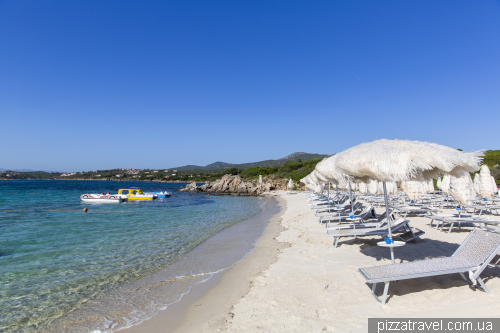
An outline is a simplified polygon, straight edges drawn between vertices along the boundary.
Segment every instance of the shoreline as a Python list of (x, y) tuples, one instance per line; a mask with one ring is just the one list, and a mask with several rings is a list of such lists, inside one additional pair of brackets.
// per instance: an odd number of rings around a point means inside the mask
[(282, 216), (287, 211), (286, 202), (280, 196), (272, 194), (265, 195), (278, 201), (279, 211), (262, 223), (268, 223), (261, 236), (255, 241), (253, 249), (246, 256), (229, 268), (212, 276), (209, 280), (196, 285), (180, 300), (146, 321), (119, 331), (124, 333), (187, 332), (208, 332), (225, 330), (233, 316), (232, 309), (250, 290), (253, 284), (253, 280), (271, 265), (278, 261), (278, 255), (288, 244), (276, 241), (276, 237), (284, 230), (281, 224)]

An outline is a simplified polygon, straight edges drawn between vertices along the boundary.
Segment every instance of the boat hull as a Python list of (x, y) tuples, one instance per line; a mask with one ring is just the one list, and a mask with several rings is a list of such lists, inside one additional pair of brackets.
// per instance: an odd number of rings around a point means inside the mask
[(119, 195), (113, 195), (105, 194), (107, 195), (101, 194), (84, 194), (80, 196), (80, 199), (85, 202), (90, 202), (111, 203), (118, 203), (122, 201), (126, 201), (126, 197)]
[(127, 197), (128, 201), (139, 201), (152, 200), (154, 199), (153, 196), (129, 196)]
[(89, 202), (110, 203), (119, 203), (123, 201), (124, 200), (120, 198), (114, 199), (108, 199), (90, 198), (83, 198), (80, 200), (85, 202)]

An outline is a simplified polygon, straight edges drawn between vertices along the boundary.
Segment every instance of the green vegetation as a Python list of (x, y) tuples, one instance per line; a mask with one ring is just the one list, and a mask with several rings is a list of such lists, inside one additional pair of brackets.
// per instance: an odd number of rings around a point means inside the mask
[[(253, 166), (246, 168), (233, 167), (217, 169), (204, 170), (200, 169), (186, 170), (161, 170), (147, 169), (143, 170), (127, 169), (115, 169), (79, 172), (68, 174), (41, 172), (43, 171), (29, 172), (0, 171), (0, 179), (53, 179), (70, 180), (74, 179), (91, 180), (117, 180), (166, 181), (191, 182), (202, 182), (213, 181), (220, 178), (225, 174), (238, 175), (245, 180), (253, 180), (258, 179), (259, 175), (273, 179), (285, 179), (292, 178), (296, 183), (315, 169), (316, 164), (322, 160), (322, 158), (311, 158), (303, 161), (305, 155), (303, 155), (295, 160), (282, 161), (281, 165), (261, 166)], [(483, 163), (489, 167), (498, 184), (500, 184), (500, 150), (489, 150), (485, 152)]]
[(50, 173), (42, 171), (27, 172), (5, 171), (0, 171), (0, 179), (11, 179), (9, 180), (16, 179), (59, 179), (60, 174), (62, 173)]
[(280, 166), (255, 167), (249, 168), (243, 171), (240, 175), (243, 179), (251, 179), (258, 178), (259, 175), (271, 177), (274, 179), (291, 178), (296, 182), (303, 178), (313, 171), (317, 163), (318, 163), (323, 159), (319, 158), (313, 158), (304, 162), (300, 162), (288, 161)]
[(485, 152), (485, 157), (484, 155), (483, 163), (487, 165), (490, 169), (492, 175), (495, 179), (497, 184), (500, 184), (500, 150), (489, 150)]

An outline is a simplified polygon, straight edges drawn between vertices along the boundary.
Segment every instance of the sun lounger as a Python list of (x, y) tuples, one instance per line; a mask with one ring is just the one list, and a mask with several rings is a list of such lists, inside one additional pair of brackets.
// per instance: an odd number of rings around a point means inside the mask
[[(377, 228), (344, 229), (327, 229), (327, 235), (335, 238), (333, 244), (334, 248), (337, 248), (338, 240), (342, 237), (354, 237), (377, 236), (381, 236), (383, 239), (388, 233), (388, 228), (386, 224), (385, 226)], [(420, 230), (416, 229), (417, 233), (416, 234), (409, 225), (410, 221), (402, 218), (402, 217), (394, 221), (391, 221), (391, 229), (394, 237), (397, 232), (402, 233), (401, 235), (397, 235), (402, 241), (407, 242), (413, 240), (418, 237), (425, 233)]]
[(413, 215), (428, 214), (432, 215), (433, 213), (437, 213), (442, 211), (433, 208), (422, 206), (403, 206), (391, 205), (391, 207), (401, 212), (402, 216), (405, 217), (409, 214)]
[(327, 223), (327, 227), (332, 222), (336, 222), (340, 223), (343, 221), (347, 221), (351, 223), (359, 222), (359, 221), (370, 218), (375, 218), (376, 216), (375, 209), (372, 205), (367, 206), (358, 214), (351, 215), (352, 213), (348, 211), (341, 214), (324, 216), (320, 216), (320, 223)]
[[(338, 225), (330, 225), (332, 224), (327, 225), (327, 229), (332, 229), (330, 230), (338, 229), (336, 230), (345, 229), (350, 229), (373, 228), (382, 228), (387, 224), (386, 212), (382, 213), (376, 220), (368, 220), (360, 222), (350, 224)], [(401, 217), (396, 213), (390, 211), (390, 221), (393, 221)]]
[(476, 223), (480, 223), (483, 227), (487, 223), (499, 223), (499, 222), (486, 219), (481, 217), (475, 216), (463, 216), (459, 217), (453, 216), (445, 216), (427, 215), (423, 216), (432, 220), (429, 225), (432, 227), (434, 221), (440, 222), (435, 225), (436, 230), (441, 225), (440, 231), (442, 231), (445, 223), (449, 223), (450, 227), (447, 233), (451, 233), (451, 231), (456, 224), (458, 224), (460, 230), (461, 226), (462, 228), (462, 224), (470, 225), (471, 226), (476, 227)]
[[(333, 216), (337, 216), (342, 215), (351, 214), (351, 209), (350, 205), (346, 205), (348, 206), (340, 207), (336, 206), (319, 210), (316, 211), (315, 216), (320, 217)], [(359, 210), (363, 208), (362, 203), (358, 202), (354, 205), (353, 209), (354, 213), (358, 212)]]
[[(311, 210), (330, 212), (344, 210), (350, 209), (351, 203), (350, 197), (344, 201), (340, 203), (334, 202), (335, 201), (330, 201), (324, 204), (313, 205), (313, 207), (311, 207)], [(354, 204), (356, 203), (356, 199), (354, 197), (353, 200)]]
[(478, 210), (479, 212), (478, 216), (479, 215), (480, 217), (484, 210), (485, 211), (486, 211), (492, 214), (493, 214), (493, 209), (496, 213), (496, 215), (499, 215), (498, 210), (499, 208), (500, 210), (500, 206), (488, 205), (473, 205), (465, 207), (468, 209), (472, 209), (475, 214)]
[[(442, 275), (455, 273), (459, 273), (466, 282), (476, 286), (476, 280), (487, 294), (491, 294), (490, 292), (480, 277), (480, 274), (493, 259), (500, 250), (500, 234), (484, 231), (476, 228), (471, 233), (464, 241), (451, 257), (439, 258), (404, 263), (363, 268), (358, 270), (372, 286), (372, 294), (383, 306), (386, 303), (389, 284), (392, 281)], [(382, 282), (385, 284), (381, 301), (375, 293), (377, 283)], [(464, 273), (469, 271), (469, 276), (472, 283), (467, 280)]]

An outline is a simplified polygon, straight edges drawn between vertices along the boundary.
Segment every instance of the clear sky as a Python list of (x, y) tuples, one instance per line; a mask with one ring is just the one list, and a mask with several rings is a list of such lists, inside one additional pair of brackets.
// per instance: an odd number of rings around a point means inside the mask
[(468, 151), (500, 148), (500, 1), (254, 1), (124, 1), (45, 1), (0, 0), (0, 168), (73, 171), (115, 168), (165, 168), (189, 164), (204, 165), (217, 161), (240, 163), (279, 158), (298, 151), (313, 153), (336, 153), (359, 143), (382, 138), (430, 141)]

